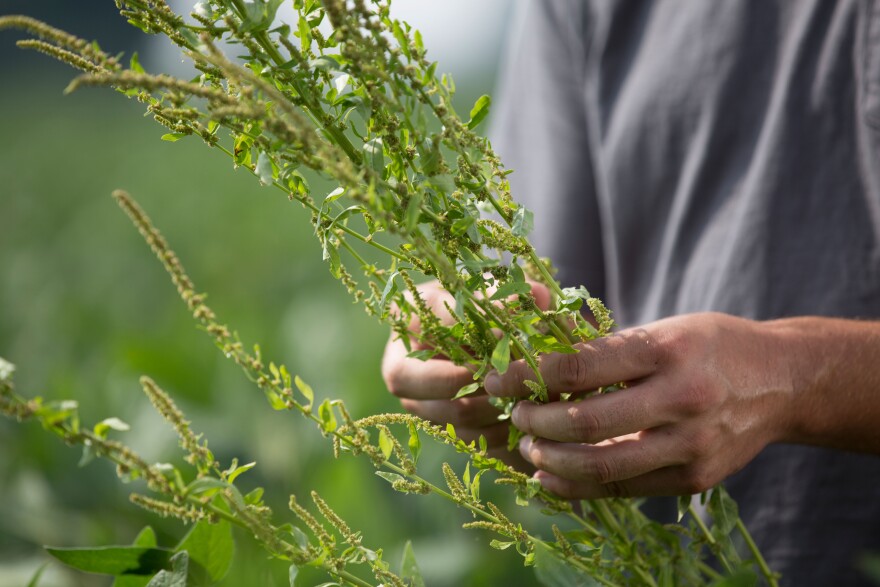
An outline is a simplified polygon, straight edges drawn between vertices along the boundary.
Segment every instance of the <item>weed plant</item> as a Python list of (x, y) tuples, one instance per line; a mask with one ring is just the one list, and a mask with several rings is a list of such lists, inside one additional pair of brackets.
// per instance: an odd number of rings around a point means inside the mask
[[(538, 257), (528, 239), (533, 214), (514, 201), (503, 163), (476, 130), (489, 113), (491, 98), (480, 96), (464, 120), (453, 109), (454, 81), (429, 60), (419, 32), (392, 17), (389, 0), (293, 0), (297, 22), (277, 25), (275, 16), (283, 0), (214, 0), (198, 3), (187, 18), (175, 13), (162, 0), (116, 0), (123, 17), (146, 33), (164, 35), (177, 44), (201, 74), (190, 81), (146, 72), (134, 54), (127, 62), (47, 24), (22, 16), (0, 17), (0, 28), (18, 28), (33, 35), (18, 46), (46, 53), (84, 72), (67, 87), (106, 86), (144, 104), (149, 114), (168, 129), (164, 141), (199, 139), (307, 212), (329, 269), (367, 313), (388, 324), (418, 360), (443, 357), (473, 370), (473, 382), (459, 390), (458, 398), (478, 391), (488, 371), (505, 372), (511, 360), (523, 360), (533, 369), (532, 401), (550, 400), (537, 365), (542, 352), (574, 353), (573, 344), (612, 334), (611, 313), (583, 287), (561, 287), (549, 261)], [(364, 456), (396, 492), (441, 497), (473, 514), (464, 528), (491, 533), (494, 549), (515, 549), (546, 585), (751, 585), (758, 581), (777, 583), (738, 517), (736, 505), (720, 486), (700, 496), (712, 521), (704, 521), (691, 507), (691, 495), (680, 498), (680, 523), (666, 526), (649, 520), (631, 498), (570, 503), (544, 491), (538, 482), (489, 455), (485, 438), (466, 443), (451, 426), (441, 427), (410, 415), (395, 413), (353, 417), (340, 399), (323, 398), (280, 363), (263, 357), (259, 346), (247, 347), (208, 305), (161, 234), (129, 195), (119, 190), (113, 196), (163, 264), (187, 308), (223, 354), (240, 366), (274, 410), (300, 412), (331, 442), (335, 453)], [(11, 364), (0, 365), (0, 411), (18, 420), (36, 420), (66, 443), (83, 446), (83, 462), (99, 457), (113, 461), (123, 481), (141, 480), (146, 490), (131, 494), (132, 502), (161, 516), (175, 517), (193, 526), (175, 549), (160, 548), (152, 531), (144, 531), (130, 547), (49, 550), (51, 554), (75, 568), (117, 576), (116, 584), (160, 586), (216, 583), (227, 573), (231, 557), (231, 527), (242, 527), (274, 558), (289, 562), (291, 586), (303, 566), (318, 567), (340, 585), (423, 585), (411, 548), (399, 568), (392, 568), (381, 550), (339, 516), (316, 491), (305, 499), (290, 496), (288, 520), (269, 509), (260, 488), (244, 494), (234, 482), (253, 465), (221, 464), (170, 397), (148, 376), (140, 380), (146, 396), (179, 437), (185, 463), (151, 464), (111, 435), (129, 426), (115, 417), (84, 427), (75, 402), (28, 399), (13, 389)], [(481, 484), (490, 481), (510, 488), (520, 505), (536, 504), (547, 515), (565, 519), (565, 532), (554, 523), (552, 536), (539, 536), (481, 494)], [(418, 466), (423, 442), (442, 444), (468, 458), (463, 471), (444, 463), (438, 472)], [(425, 302), (416, 283), (436, 279), (450, 295), (449, 322), (441, 321)], [(306, 171), (315, 172), (339, 186), (323, 196), (311, 189)], [(541, 282), (553, 295), (549, 310), (537, 307), (530, 282)], [(500, 419), (508, 419), (513, 403), (499, 400)], [(623, 383), (594, 393), (626, 393)], [(511, 426), (510, 445), (515, 446), (520, 433)]]

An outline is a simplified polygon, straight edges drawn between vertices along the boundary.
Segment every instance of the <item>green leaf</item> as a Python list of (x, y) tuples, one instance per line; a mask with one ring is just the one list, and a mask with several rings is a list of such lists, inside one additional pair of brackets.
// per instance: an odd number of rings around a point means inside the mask
[(128, 424), (116, 417), (111, 417), (103, 420), (94, 426), (93, 431), (95, 435), (101, 438), (106, 438), (107, 434), (110, 430), (127, 431), (131, 428)]
[(691, 503), (692, 497), (691, 495), (683, 495), (678, 497), (677, 503), (678, 509), (677, 522), (680, 522), (687, 513), (689, 509)]
[(510, 336), (506, 333), (497, 343), (491, 357), (491, 363), (493, 367), (500, 375), (507, 371), (510, 359)]
[(211, 491), (216, 494), (216, 490), (224, 490), (230, 486), (227, 482), (211, 477), (204, 477), (192, 481), (185, 489), (185, 495), (199, 495)]
[[(297, 31), (301, 41), (301, 47), (304, 52), (310, 47), (312, 39), (311, 30), (307, 20), (303, 15), (299, 17)], [(310, 63), (311, 68), (315, 66)]]
[(435, 349), (421, 349), (419, 350), (412, 351), (407, 354), (407, 358), (412, 358), (417, 359), (421, 361), (426, 361), (431, 359), (435, 357), (440, 352)]
[(552, 352), (572, 354), (579, 352), (568, 344), (561, 342), (552, 335), (545, 335), (537, 334), (528, 337), (529, 342), (536, 351), (543, 353), (548, 353)]
[(187, 587), (187, 579), (189, 563), (189, 557), (187, 552), (184, 551), (176, 553), (170, 560), (171, 564), (171, 570), (160, 570), (148, 584), (147, 587)]
[(469, 129), (473, 129), (483, 121), (489, 113), (491, 102), (490, 96), (486, 95), (482, 95), (477, 100), (474, 106), (470, 112), (470, 119), (467, 124)]
[(490, 300), (497, 300), (504, 299), (512, 295), (526, 295), (531, 293), (531, 287), (529, 283), (511, 281), (499, 287), (496, 291), (490, 298)]
[(130, 69), (135, 72), (143, 74), (145, 71), (141, 65), (139, 61), (139, 57), (137, 52), (134, 52), (130, 59)]
[(713, 531), (721, 535), (728, 535), (734, 528), (739, 517), (737, 504), (721, 486), (717, 486), (711, 493), (707, 507), (707, 512), (713, 517)]
[(306, 409), (310, 409), (314, 401), (314, 393), (312, 388), (306, 383), (297, 375), (294, 378), (294, 382), (297, 388), (305, 398), (307, 400)]
[(408, 426), (409, 430), (408, 447), (413, 458), (414, 463), (418, 462), (421, 449), (421, 443), (416, 426), (411, 421)]
[(291, 564), (288, 571), (289, 581), (290, 587), (295, 587), (295, 580), (298, 573), (298, 568), (295, 564)]
[(410, 587), (425, 587), (425, 583), (417, 563), (412, 546), (412, 542), (408, 540), (405, 544), (400, 567), (400, 578), (407, 582)]
[(376, 471), (376, 475), (384, 479), (392, 484), (397, 481), (404, 481), (405, 479), (400, 474), (384, 471)]
[(161, 136), (161, 140), (171, 142), (175, 142), (188, 135), (184, 133), (178, 133), (167, 133)]
[(106, 547), (64, 548), (47, 547), (46, 552), (68, 566), (87, 572), (111, 575), (152, 575), (163, 569), (169, 568), (172, 551), (168, 549), (151, 547), (127, 546), (104, 546)]
[(326, 204), (335, 201), (341, 197), (346, 191), (344, 187), (340, 186), (332, 191), (325, 197), (324, 202)]
[(145, 547), (152, 548), (157, 547), (157, 538), (154, 530), (149, 526), (145, 526), (137, 535), (132, 543), (133, 546)]
[(477, 391), (480, 387), (480, 382), (475, 382), (461, 388), (454, 397), (453, 399), (457, 399), (471, 394)]
[(388, 299), (396, 293), (398, 289), (395, 279), (399, 273), (396, 271), (389, 276), (383, 291), (379, 303), (384, 313)]
[(257, 162), (256, 169), (256, 173), (259, 179), (261, 185), (266, 186), (271, 184), (274, 178), (272, 160), (265, 152), (260, 152)]
[(446, 431), (449, 437), (454, 440), (457, 438), (454, 426), (450, 423), (446, 423)]
[(384, 172), (385, 167), (384, 158), (384, 151), (382, 139), (377, 137), (365, 143), (363, 147), (365, 155), (365, 161), (367, 165), (380, 175)]
[(321, 423), (322, 430), (327, 433), (330, 433), (336, 430), (337, 426), (337, 421), (329, 399), (325, 399), (319, 406), (318, 413)]
[(232, 563), (235, 548), (233, 540), (231, 525), (227, 522), (222, 520), (214, 524), (203, 520), (196, 523), (189, 531), (175, 550), (179, 552), (186, 551), (190, 559), (205, 569), (213, 582), (219, 582), (227, 573)]
[(389, 459), (393, 451), (393, 443), (388, 433), (385, 429), (380, 428), (379, 433), (378, 445), (386, 461)]
[(505, 550), (511, 546), (518, 544), (516, 541), (503, 542), (496, 539), (492, 539), (490, 543), (490, 547), (500, 550)]
[(515, 236), (525, 237), (532, 231), (534, 224), (534, 215), (532, 211), (528, 210), (521, 205), (514, 214), (511, 230)]
[(546, 587), (599, 587), (599, 583), (586, 574), (577, 570), (554, 554), (551, 550), (539, 542), (535, 547), (535, 574), (540, 583)]
[(407, 205), (405, 217), (405, 227), (407, 232), (412, 232), (417, 226), (423, 200), (424, 196), (423, 192), (415, 192), (410, 197)]
[[(227, 480), (228, 483), (233, 483), (237, 477), (253, 468), (256, 464), (256, 462), (252, 462), (247, 464), (240, 466), (236, 468), (228, 475)], [(197, 560), (194, 556), (193, 559)]]
[(330, 55), (323, 55), (309, 61), (309, 66), (314, 69), (317, 69), (329, 72), (342, 70), (342, 66), (337, 59)]

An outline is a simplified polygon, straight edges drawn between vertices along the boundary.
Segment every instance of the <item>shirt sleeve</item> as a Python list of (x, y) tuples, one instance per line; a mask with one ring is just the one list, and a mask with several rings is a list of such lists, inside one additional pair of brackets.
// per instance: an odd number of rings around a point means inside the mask
[(507, 167), (514, 170), (510, 177), (514, 198), (535, 212), (535, 229), (531, 237), (539, 254), (550, 258), (559, 270), (558, 278), (565, 285), (585, 285), (593, 295), (604, 296), (605, 284), (601, 229), (587, 130), (585, 74), (588, 42), (584, 3), (579, 0), (525, 0), (518, 2), (500, 81), (490, 134), (494, 147)]

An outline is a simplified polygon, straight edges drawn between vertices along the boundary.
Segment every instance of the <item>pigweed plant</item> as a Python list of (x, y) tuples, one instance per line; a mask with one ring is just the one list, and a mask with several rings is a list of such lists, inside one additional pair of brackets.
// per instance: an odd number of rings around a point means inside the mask
[[(20, 28), (34, 37), (17, 43), (67, 63), (84, 72), (67, 87), (108, 86), (144, 104), (153, 118), (169, 130), (162, 138), (173, 142), (192, 135), (307, 211), (329, 268), (367, 313), (389, 324), (419, 360), (441, 356), (473, 370), (473, 380), (457, 396), (477, 392), (489, 370), (506, 371), (510, 360), (524, 360), (534, 371), (531, 400), (549, 401), (537, 362), (542, 352), (574, 353), (573, 344), (611, 333), (610, 312), (583, 287), (561, 288), (548, 261), (539, 258), (527, 238), (533, 215), (512, 199), (506, 170), (488, 142), (474, 131), (489, 113), (490, 97), (479, 97), (465, 121), (452, 108), (453, 80), (437, 74), (417, 31), (390, 16), (390, 0), (293, 0), (295, 23), (275, 23), (282, 0), (209, 0), (197, 3), (188, 18), (174, 13), (163, 0), (115, 0), (123, 17), (146, 33), (165, 35), (179, 46), (201, 74), (189, 81), (145, 71), (134, 54), (127, 67), (94, 44), (24, 16), (0, 17), (0, 28)], [(341, 400), (317, 399), (312, 388), (278, 363), (265, 361), (257, 346), (251, 352), (210, 309), (159, 232), (129, 195), (116, 191), (115, 197), (166, 268), (184, 303), (225, 356), (236, 362), (276, 410), (298, 411), (332, 442), (336, 454), (364, 455), (397, 492), (441, 496), (474, 515), (463, 527), (491, 533), (494, 549), (515, 548), (546, 585), (748, 585), (777, 583), (738, 517), (736, 505), (720, 486), (702, 497), (711, 525), (693, 511), (690, 495), (680, 499), (680, 523), (664, 526), (645, 518), (634, 499), (611, 499), (570, 503), (546, 492), (537, 481), (489, 456), (485, 439), (467, 443), (449, 426), (444, 428), (400, 412), (353, 418)], [(168, 395), (146, 376), (140, 382), (153, 405), (178, 434), (186, 464), (150, 464), (108, 434), (128, 427), (113, 417), (87, 428), (80, 423), (75, 402), (50, 402), (22, 397), (13, 390), (11, 365), (0, 362), (0, 411), (18, 420), (36, 420), (68, 444), (83, 446), (84, 461), (98, 456), (114, 462), (122, 480), (142, 479), (149, 494), (132, 493), (132, 503), (194, 526), (175, 549), (157, 548), (154, 534), (145, 530), (131, 547), (50, 551), (77, 568), (117, 575), (121, 584), (157, 586), (212, 583), (221, 580), (229, 565), (232, 525), (244, 528), (274, 558), (289, 562), (291, 586), (303, 565), (321, 567), (336, 585), (423, 585), (410, 549), (397, 572), (314, 491), (306, 502), (291, 496), (289, 522), (265, 506), (260, 488), (243, 496), (234, 481), (252, 465), (221, 465)], [(547, 515), (567, 518), (564, 531), (554, 524), (552, 536), (539, 537), (479, 493), (488, 478), (509, 487), (520, 505), (539, 504)], [(469, 458), (464, 470), (423, 471), (419, 467), (420, 448), (426, 440), (446, 445)], [(448, 323), (435, 316), (415, 284), (434, 278), (451, 294)], [(315, 197), (303, 172), (309, 169), (339, 186), (325, 196)], [(537, 307), (529, 280), (543, 283), (553, 294), (550, 310)], [(513, 403), (499, 400), (500, 419), (508, 418)], [(594, 393), (627, 393), (617, 386)], [(590, 309), (592, 321), (581, 315), (582, 305)]]

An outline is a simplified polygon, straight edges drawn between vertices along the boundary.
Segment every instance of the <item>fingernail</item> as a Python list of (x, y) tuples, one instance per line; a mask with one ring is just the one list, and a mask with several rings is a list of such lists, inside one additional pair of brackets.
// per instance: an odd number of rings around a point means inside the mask
[(486, 377), (484, 381), (484, 387), (486, 391), (489, 395), (497, 395), (501, 390), (501, 381), (500, 377), (496, 371), (491, 371)]

